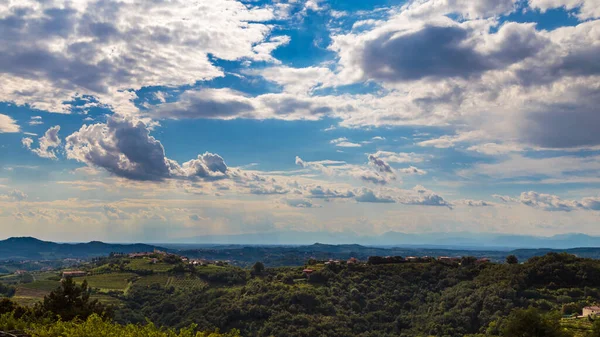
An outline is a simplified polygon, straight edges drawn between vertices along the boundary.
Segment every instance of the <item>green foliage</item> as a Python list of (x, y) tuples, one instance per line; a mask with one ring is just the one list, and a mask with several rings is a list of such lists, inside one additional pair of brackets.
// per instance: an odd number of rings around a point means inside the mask
[(532, 307), (528, 309), (517, 309), (512, 312), (504, 324), (502, 331), (502, 336), (509, 337), (568, 337), (573, 335), (561, 327), (560, 322), (560, 316), (553, 314), (541, 314), (538, 309)]
[(107, 317), (111, 315), (111, 310), (96, 300), (90, 300), (90, 294), (86, 280), (80, 286), (75, 283), (72, 278), (67, 278), (61, 283), (61, 287), (52, 292), (44, 298), (43, 302), (36, 306), (35, 311), (41, 315), (57, 316), (64, 320), (72, 320), (76, 318), (85, 319), (93, 314), (98, 314)]
[[(161, 285), (157, 284), (134, 288), (122, 299), (125, 305), (116, 311), (116, 320), (122, 323), (144, 323), (146, 317), (160, 325), (180, 328), (196, 322), (202, 330), (220, 330), (240, 329), (244, 336), (357, 336), (361, 337), (390, 336), (431, 336), (500, 335), (510, 313), (516, 308), (534, 307), (541, 312), (565, 310), (575, 314), (582, 306), (595, 304), (595, 297), (587, 297), (598, 292), (597, 287), (600, 283), (600, 261), (588, 260), (560, 254), (554, 254), (522, 264), (481, 264), (468, 257), (463, 259), (464, 265), (437, 262), (342, 265), (332, 267), (314, 264), (309, 267), (314, 270), (308, 280), (302, 273), (302, 268), (283, 267), (265, 269), (260, 278), (252, 278), (250, 272), (234, 267), (205, 266), (197, 268), (197, 277), (207, 283), (204, 287)], [(548, 322), (550, 316), (541, 313), (542, 322)]]
[(600, 320), (597, 319), (593, 321), (592, 326), (592, 331), (586, 336), (589, 337), (600, 337)]
[(15, 294), (15, 287), (13, 286), (7, 285), (0, 283), (0, 296), (11, 297)]
[(85, 321), (58, 321), (18, 319), (12, 314), (5, 314), (0, 316), (0, 331), (12, 331), (16, 330), (21, 331), (33, 337), (239, 337), (239, 331), (235, 330), (229, 333), (209, 332), (197, 332), (195, 324), (177, 331), (173, 329), (161, 329), (150, 323), (143, 325), (121, 325), (105, 320), (101, 317), (95, 314), (91, 315)]
[(261, 262), (257, 262), (253, 265), (252, 270), (253, 274), (256, 275), (260, 275), (264, 272), (265, 268), (264, 264)]
[(514, 255), (508, 255), (505, 260), (507, 264), (518, 264), (518, 258)]

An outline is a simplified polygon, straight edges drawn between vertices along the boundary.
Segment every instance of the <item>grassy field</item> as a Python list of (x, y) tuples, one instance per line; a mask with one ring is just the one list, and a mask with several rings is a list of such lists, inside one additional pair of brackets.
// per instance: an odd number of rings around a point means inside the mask
[(27, 306), (31, 306), (40, 301), (48, 294), (53, 290), (57, 288), (61, 283), (54, 281), (37, 281), (31, 283), (21, 284), (17, 287), (15, 295), (12, 299), (16, 302), (21, 305)]
[(120, 291), (125, 292), (130, 284), (130, 280), (134, 279), (138, 275), (131, 273), (112, 273), (108, 274), (104, 274), (74, 278), (75, 281), (79, 283), (83, 282), (83, 280), (87, 280), (89, 287), (93, 289), (97, 289), (102, 292), (113, 291)]

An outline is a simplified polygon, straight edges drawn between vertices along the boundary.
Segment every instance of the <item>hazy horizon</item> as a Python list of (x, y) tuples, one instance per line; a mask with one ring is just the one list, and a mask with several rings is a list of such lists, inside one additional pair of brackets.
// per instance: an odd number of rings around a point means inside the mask
[(360, 238), (395, 232), (427, 235), (431, 233), (474, 233), (513, 234), (546, 237), (572, 232), (600, 236), (600, 60), (600, 13), (594, 0), (535, 0), (429, 1), (253, 0), (173, 1), (15, 0), (0, 4), (0, 226), (3, 236), (32, 236), (60, 242), (173, 242), (182, 238), (262, 233), (331, 232), (331, 240), (343, 240), (347, 232)]

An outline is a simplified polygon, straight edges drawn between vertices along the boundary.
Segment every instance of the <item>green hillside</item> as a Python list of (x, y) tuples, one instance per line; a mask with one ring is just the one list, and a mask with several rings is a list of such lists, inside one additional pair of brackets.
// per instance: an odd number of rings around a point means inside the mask
[[(421, 260), (417, 262), (406, 262), (400, 259), (372, 259), (355, 264), (312, 262), (302, 267), (254, 268), (247, 269), (226, 265), (193, 266), (170, 258), (160, 259), (149, 268), (148, 261), (119, 257), (102, 259), (87, 267), (90, 275), (74, 279), (79, 285), (86, 279), (93, 298), (115, 307), (115, 320), (120, 323), (143, 323), (149, 319), (161, 326), (181, 328), (193, 323), (207, 331), (239, 329), (244, 336), (411, 336), (504, 336), (502, 330), (516, 309), (532, 307), (554, 320), (568, 336), (587, 337), (592, 330), (592, 322), (586, 318), (575, 318), (584, 306), (600, 304), (600, 261), (580, 258), (571, 255), (552, 253), (520, 264), (490, 263), (467, 257), (454, 261)], [(33, 274), (35, 281), (16, 285), (17, 291), (13, 298), (20, 303), (32, 306), (60, 283), (54, 274)], [(303, 271), (306, 267), (313, 271), (308, 275)]]

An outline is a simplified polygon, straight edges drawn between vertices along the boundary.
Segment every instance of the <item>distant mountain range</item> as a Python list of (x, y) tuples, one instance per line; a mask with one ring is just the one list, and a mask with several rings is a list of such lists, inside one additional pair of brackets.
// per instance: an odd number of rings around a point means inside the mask
[(277, 232), (231, 235), (203, 236), (182, 238), (171, 242), (181, 244), (215, 244), (260, 245), (304, 245), (316, 242), (331, 244), (358, 244), (370, 246), (436, 247), (441, 248), (454, 248), (479, 250), (483, 249), (506, 250), (518, 248), (540, 248), (563, 249), (579, 247), (600, 247), (600, 237), (583, 234), (564, 234), (547, 237), (536, 236), (462, 232), (454, 233), (428, 233), (416, 234), (396, 232), (387, 232), (380, 235), (368, 236), (363, 236), (348, 232), (335, 233), (326, 232), (281, 231)]
[[(274, 245), (273, 242), (294, 242), (286, 235), (239, 236), (205, 237), (216, 241), (203, 241), (206, 243), (152, 245), (146, 244), (114, 244), (95, 241), (84, 243), (55, 243), (28, 237), (11, 238), (0, 242), (0, 260), (52, 260), (70, 258), (85, 259), (108, 255), (112, 252), (127, 253), (152, 251), (156, 249), (173, 252), (193, 258), (200, 258), (212, 260), (228, 260), (237, 265), (248, 266), (257, 261), (262, 261), (268, 266), (301, 265), (310, 257), (344, 259), (356, 257), (364, 260), (373, 255), (386, 256), (464, 256), (488, 257), (494, 261), (503, 261), (508, 254), (515, 254), (521, 261), (552, 252), (565, 252), (582, 257), (600, 258), (599, 238), (578, 234), (556, 236), (548, 238), (521, 236), (483, 236), (477, 235), (478, 241), (472, 236), (464, 235), (449, 237), (438, 236), (431, 234), (427, 236), (407, 235), (400, 233), (388, 233), (379, 241), (366, 241), (372, 244), (334, 244), (316, 243), (308, 245), (298, 245), (286, 244)], [(302, 233), (298, 232), (295, 238), (309, 240), (320, 233)], [(317, 237), (322, 242), (340, 238), (331, 233)], [(529, 248), (507, 249), (511, 246), (521, 245)], [(568, 248), (579, 246), (584, 248)]]
[(144, 244), (111, 244), (95, 241), (87, 243), (63, 243), (63, 244), (39, 240), (31, 237), (15, 237), (0, 241), (0, 260), (36, 260), (53, 259), (76, 258), (88, 258), (108, 255), (112, 252), (117, 252), (126, 253), (152, 251), (156, 248), (159, 249), (165, 249), (160, 247)]

